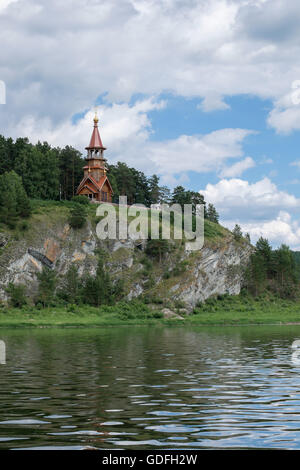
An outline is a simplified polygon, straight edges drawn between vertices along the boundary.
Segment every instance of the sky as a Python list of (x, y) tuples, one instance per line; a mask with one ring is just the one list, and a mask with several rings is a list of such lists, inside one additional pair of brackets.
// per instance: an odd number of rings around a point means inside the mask
[(300, 8), (297, 0), (52, 0), (0, 0), (0, 80), (6, 84), (6, 104), (0, 104), (0, 133), (8, 137), (27, 137), (33, 142), (46, 140), (53, 146), (71, 145), (84, 153), (91, 135), (95, 106), (98, 110), (100, 131), (109, 163), (121, 161), (148, 174), (158, 173), (162, 183), (172, 188), (179, 184), (188, 189), (201, 192), (216, 207), (223, 225), (232, 229), (237, 222), (244, 232), (249, 232), (253, 243), (262, 235), (276, 248), (283, 242), (300, 251)]

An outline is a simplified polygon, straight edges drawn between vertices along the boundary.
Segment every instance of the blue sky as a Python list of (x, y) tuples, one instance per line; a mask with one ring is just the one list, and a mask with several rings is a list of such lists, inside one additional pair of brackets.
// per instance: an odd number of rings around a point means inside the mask
[(218, 210), (222, 224), (231, 228), (238, 222), (254, 242), (263, 235), (275, 246), (286, 243), (295, 249), (300, 249), (300, 28), (300, 9), (298, 0), (172, 0), (50, 0), (0, 0), (0, 63), (0, 80), (5, 82), (7, 90), (6, 105), (0, 105), (0, 133), (15, 138), (26, 135), (32, 142), (45, 139), (53, 146), (72, 145), (83, 152), (89, 140), (94, 112), (97, 104), (102, 140), (107, 149), (106, 156), (110, 162), (122, 161), (149, 174), (159, 174), (162, 183), (173, 187), (178, 184), (203, 193), (207, 202), (212, 202)]
[[(247, 170), (242, 174), (250, 181), (254, 181), (265, 176), (271, 178), (281, 190), (291, 191), (296, 196), (300, 198), (300, 169), (291, 164), (300, 159), (300, 131), (294, 132), (287, 135), (278, 133), (268, 125), (267, 119), (273, 103), (269, 100), (263, 100), (251, 95), (241, 95), (225, 98), (229, 108), (225, 110), (218, 110), (207, 113), (199, 109), (200, 99), (188, 99), (164, 93), (161, 98), (167, 101), (168, 105), (164, 109), (148, 113), (152, 123), (153, 136), (151, 134), (150, 140), (176, 139), (180, 134), (207, 134), (218, 129), (231, 128), (240, 128), (254, 130), (255, 134), (247, 136), (243, 144), (244, 154), (251, 157), (255, 160), (256, 166)], [(202, 187), (209, 182), (216, 183), (219, 179), (213, 170), (207, 174), (188, 172), (189, 181), (188, 186), (195, 191), (199, 189), (199, 182)], [(295, 184), (298, 178), (299, 184)]]

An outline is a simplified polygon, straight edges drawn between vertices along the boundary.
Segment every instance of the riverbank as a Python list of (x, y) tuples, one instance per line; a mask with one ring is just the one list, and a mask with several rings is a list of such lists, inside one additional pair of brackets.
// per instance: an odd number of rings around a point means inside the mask
[(149, 305), (139, 301), (121, 302), (113, 306), (104, 306), (98, 307), (70, 305), (65, 307), (51, 307), (40, 309), (32, 306), (21, 309), (16, 309), (1, 307), (0, 312), (0, 328), (7, 327), (94, 327), (124, 325), (171, 324), (180, 324), (200, 326), (227, 325), (286, 324), (300, 324), (300, 301), (287, 300), (269, 296), (265, 296), (261, 298), (255, 298), (243, 295), (237, 296), (221, 296), (207, 300), (204, 304), (198, 305), (190, 315), (182, 315), (180, 307), (174, 312), (181, 315), (182, 319), (174, 318), (165, 319), (162, 312), (162, 305)]

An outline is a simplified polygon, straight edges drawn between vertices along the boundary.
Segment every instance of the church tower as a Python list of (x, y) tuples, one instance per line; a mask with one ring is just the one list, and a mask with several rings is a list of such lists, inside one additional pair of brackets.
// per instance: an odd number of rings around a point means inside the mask
[(87, 155), (85, 159), (86, 164), (83, 168), (84, 172), (83, 178), (77, 190), (77, 195), (85, 195), (94, 202), (112, 202), (113, 191), (107, 175), (107, 171), (106, 160), (103, 155), (106, 148), (103, 146), (98, 127), (98, 121), (97, 112), (94, 118), (94, 126), (89, 145), (86, 147)]

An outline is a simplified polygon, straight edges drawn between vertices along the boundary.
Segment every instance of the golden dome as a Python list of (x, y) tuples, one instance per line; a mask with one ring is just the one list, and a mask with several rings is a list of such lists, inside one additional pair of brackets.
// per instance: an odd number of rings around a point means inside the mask
[(99, 121), (98, 114), (97, 116), (97, 111), (95, 111), (94, 123), (97, 124)]

